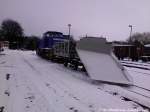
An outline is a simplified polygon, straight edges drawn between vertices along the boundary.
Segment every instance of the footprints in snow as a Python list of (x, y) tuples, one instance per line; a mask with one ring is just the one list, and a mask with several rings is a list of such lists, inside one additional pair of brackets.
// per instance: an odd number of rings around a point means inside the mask
[[(71, 110), (73, 112), (81, 112), (77, 109), (74, 108), (76, 107), (70, 107), (69, 110)], [(93, 105), (90, 105), (87, 107), (92, 108), (93, 108)], [(93, 110), (91, 110), (91, 112), (96, 112)]]
[[(80, 101), (80, 99), (75, 96), (73, 96), (75, 95), (70, 93), (66, 90), (64, 90), (64, 93), (65, 94), (60, 96), (61, 97), (66, 97), (64, 96), (66, 94), (70, 97), (78, 101)], [(47, 83), (45, 83), (46, 87), (47, 87), (52, 90), (55, 92), (53, 93), (57, 93), (56, 89), (51, 86), (51, 84)], [(79, 110), (74, 107), (70, 107), (69, 110), (71, 110), (73, 112), (81, 112)], [(90, 109), (91, 112), (96, 112), (92, 109), (94, 108), (93, 105), (87, 105)], [(60, 100), (57, 99), (54, 101), (58, 102)]]
[(7, 75), (6, 73), (6, 80), (9, 80), (10, 79), (10, 75), (12, 75), (8, 73)]
[(69, 110), (72, 110), (74, 112), (80, 112), (78, 110), (73, 107), (70, 107)]
[(0, 62), (0, 64), (5, 64), (6, 62), (7, 61), (4, 61)]
[(51, 86), (49, 83), (46, 83), (46, 85), (50, 90), (51, 88), (56, 95), (56, 89), (52, 87)]
[(122, 96), (117, 92), (109, 91), (110, 90), (105, 90), (99, 87), (100, 88), (96, 88), (98, 89), (106, 92), (114, 96), (119, 96), (120, 99), (124, 101), (131, 102), (132, 102), (132, 105), (133, 109), (138, 109), (136, 108), (140, 107), (140, 105), (136, 103), (129, 99)]
[[(4, 94), (8, 96), (10, 96), (10, 91), (8, 89), (4, 91)], [(10, 74), (6, 74), (6, 80), (9, 80), (10, 78)]]
[(7, 94), (5, 95), (10, 96), (10, 92), (7, 90), (5, 90), (4, 94)]
[(0, 62), (1, 67), (11, 68), (15, 67), (9, 64), (6, 64), (6, 61), (1, 61), (3, 62)]

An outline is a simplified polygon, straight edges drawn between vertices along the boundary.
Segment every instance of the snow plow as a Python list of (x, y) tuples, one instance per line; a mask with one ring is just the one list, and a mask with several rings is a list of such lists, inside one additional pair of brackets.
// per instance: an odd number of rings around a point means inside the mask
[(133, 85), (133, 83), (132, 78), (124, 68), (118, 61), (114, 55), (112, 51), (112, 49), (111, 44), (108, 43), (105, 38), (104, 38), (86, 37), (81, 39), (77, 42), (76, 49), (77, 53), (85, 68), (87, 72), (91, 79), (98, 81), (100, 81), (110, 83), (126, 85)]
[(56, 62), (64, 64), (65, 67), (69, 67), (75, 70), (81, 70), (87, 72), (88, 75), (92, 80), (97, 81), (111, 83), (127, 85), (132, 85), (132, 79), (125, 69), (124, 68), (118, 61), (114, 55), (112, 51), (112, 48), (110, 43), (109, 45), (105, 38), (89, 37), (85, 37), (78, 41), (74, 41), (73, 37), (63, 35), (62, 33), (58, 32), (49, 31), (49, 32), (44, 33), (43, 37), (39, 43), (39, 47), (37, 50), (37, 54), (42, 57)]

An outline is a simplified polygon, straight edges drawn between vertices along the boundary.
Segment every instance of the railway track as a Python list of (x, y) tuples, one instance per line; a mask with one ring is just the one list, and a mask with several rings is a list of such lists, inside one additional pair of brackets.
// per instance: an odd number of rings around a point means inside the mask
[(129, 71), (137, 73), (140, 73), (144, 75), (148, 75), (149, 77), (150, 73), (147, 73), (138, 71), (132, 70), (127, 70)]
[[(148, 98), (150, 98), (150, 90), (149, 89), (145, 89), (146, 88), (140, 87), (140, 86), (136, 86), (135, 84), (133, 88), (122, 87), (130, 91), (131, 91), (138, 94)], [(143, 93), (146, 93), (146, 94), (141, 94), (141, 91), (143, 91)], [(132, 90), (134, 88), (135, 90)], [(140, 90), (142, 90), (140, 91)], [(140, 92), (139, 91), (140, 91)]]
[(132, 64), (136, 65), (149, 66), (150, 68), (150, 63), (137, 62), (127, 61), (120, 61), (121, 63)]
[[(133, 86), (132, 88), (128, 87), (125, 87), (113, 85), (105, 84), (104, 89), (105, 91), (111, 94), (115, 95), (119, 95), (120, 98), (124, 98), (129, 100), (127, 101), (130, 101), (142, 106), (143, 107), (146, 109), (148, 109), (150, 112), (150, 90), (145, 89), (137, 86)], [(144, 92), (141, 92), (142, 91)]]
[(150, 68), (138, 66), (134, 65), (124, 64), (122, 63), (123, 66), (135, 68), (146, 70), (150, 70)]
[(121, 61), (121, 64), (124, 66), (129, 67), (142, 69), (146, 70), (150, 70), (150, 64), (140, 63), (135, 62), (131, 62)]
[[(125, 98), (129, 100), (130, 101), (134, 102), (142, 106), (147, 108), (150, 112), (150, 89), (148, 89), (139, 85), (134, 85), (130, 87), (126, 87), (114, 85), (105, 84), (105, 87), (106, 91), (110, 92), (112, 95), (112, 92), (120, 95), (120, 96)], [(121, 64), (126, 67), (128, 68), (132, 68), (139, 69), (139, 71), (133, 70), (134, 69), (129, 69), (127, 70), (133, 72), (137, 73), (140, 73), (142, 75), (150, 76), (150, 73), (145, 73), (144, 70), (149, 71), (150, 69), (150, 64), (144, 63), (131, 62), (121, 61)]]

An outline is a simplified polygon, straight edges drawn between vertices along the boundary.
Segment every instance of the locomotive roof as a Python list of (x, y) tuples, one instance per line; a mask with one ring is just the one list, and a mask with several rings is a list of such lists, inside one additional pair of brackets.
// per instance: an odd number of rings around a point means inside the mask
[(63, 33), (55, 31), (48, 31), (44, 33), (44, 35), (49, 34), (59, 34), (63, 35)]
[(112, 46), (121, 46), (119, 47), (124, 46), (128, 47), (127, 46), (131, 47), (129, 46), (133, 46), (135, 45), (125, 44), (112, 44)]

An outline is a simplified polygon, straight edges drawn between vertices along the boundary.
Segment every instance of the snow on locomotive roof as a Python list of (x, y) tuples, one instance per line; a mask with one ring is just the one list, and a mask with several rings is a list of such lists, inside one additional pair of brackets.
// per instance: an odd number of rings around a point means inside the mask
[(63, 33), (54, 31), (48, 31), (44, 33), (43, 36), (50, 37), (57, 37), (55, 36), (59, 37), (63, 37)]
[(125, 47), (129, 46), (133, 46), (135, 45), (123, 44), (113, 44), (111, 45), (115, 47), (116, 46), (127, 46)]
[(143, 45), (146, 47), (150, 47), (150, 44), (145, 44), (147, 45)]
[(63, 34), (63, 33), (55, 31), (48, 31), (43, 34)]

